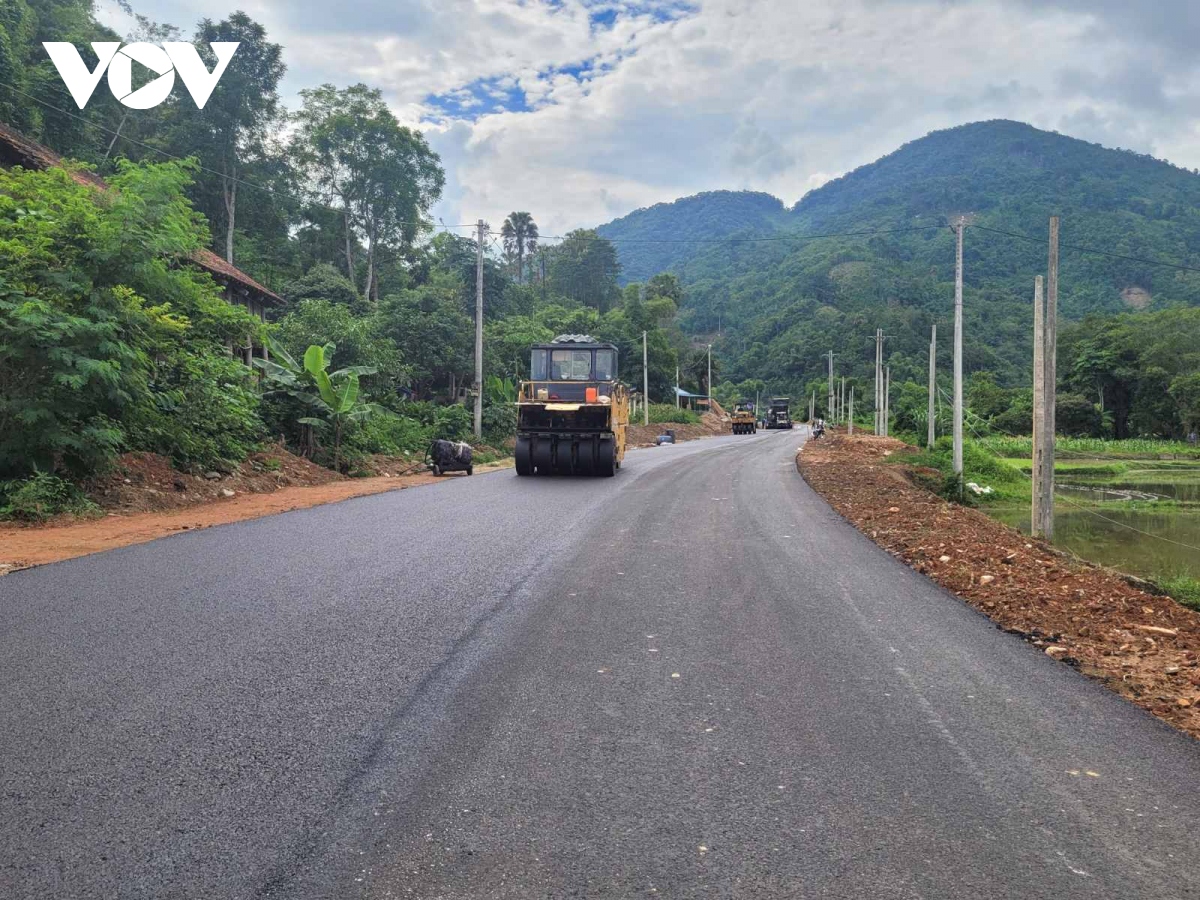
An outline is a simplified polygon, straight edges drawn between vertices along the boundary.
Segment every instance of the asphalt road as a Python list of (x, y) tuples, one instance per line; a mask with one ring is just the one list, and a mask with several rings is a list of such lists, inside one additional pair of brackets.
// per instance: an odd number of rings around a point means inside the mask
[(615, 480), (522, 479), (504, 471), (201, 531), (0, 578), (0, 898), (559, 898), (563, 897), (1164, 898), (1200, 896), (1200, 746), (1022, 643), (870, 544), (808, 489), (791, 464), (801, 432), (723, 438), (631, 453)]

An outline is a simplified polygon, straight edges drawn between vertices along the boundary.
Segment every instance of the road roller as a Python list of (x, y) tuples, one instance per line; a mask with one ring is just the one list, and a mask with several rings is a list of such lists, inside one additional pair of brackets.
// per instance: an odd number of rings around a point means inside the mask
[(629, 392), (617, 377), (617, 346), (583, 335), (560, 335), (549, 343), (532, 345), (530, 379), (519, 387), (515, 465), (518, 475), (590, 475), (612, 477), (620, 466), (626, 450), (626, 431), (629, 421)]

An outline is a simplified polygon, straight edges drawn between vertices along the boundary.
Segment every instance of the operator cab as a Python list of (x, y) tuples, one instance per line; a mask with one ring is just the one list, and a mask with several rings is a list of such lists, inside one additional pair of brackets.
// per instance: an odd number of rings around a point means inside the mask
[(587, 335), (560, 335), (551, 343), (534, 345), (531, 352), (530, 380), (523, 385), (521, 400), (527, 402), (610, 403), (617, 380), (617, 347), (610, 343), (597, 341)]

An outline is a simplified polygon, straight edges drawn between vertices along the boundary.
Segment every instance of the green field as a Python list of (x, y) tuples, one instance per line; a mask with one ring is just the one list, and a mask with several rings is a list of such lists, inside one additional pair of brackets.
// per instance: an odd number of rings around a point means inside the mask
[[(1056, 484), (1055, 543), (1085, 559), (1156, 581), (1182, 602), (1200, 608), (1200, 535), (1200, 451), (1186, 443), (1148, 440), (1110, 441), (1059, 438), (1056, 442)], [(1030, 439), (1004, 437), (967, 441), (964, 446), (964, 480), (993, 490), (980, 496), (969, 491), (965, 499), (1007, 524), (1029, 532), (1032, 460)], [(934, 450), (905, 456), (905, 462), (938, 469), (952, 485), (949, 442), (940, 441)]]

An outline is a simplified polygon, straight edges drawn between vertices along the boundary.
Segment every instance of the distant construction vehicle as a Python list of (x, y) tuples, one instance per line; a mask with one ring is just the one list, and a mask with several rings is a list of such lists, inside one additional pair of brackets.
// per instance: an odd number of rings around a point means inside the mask
[(765, 426), (768, 429), (792, 429), (792, 422), (790, 416), (790, 397), (777, 397), (769, 400)]
[(751, 434), (756, 433), (757, 429), (756, 411), (747, 403), (739, 403), (735, 407), (731, 417), (733, 434)]
[(530, 379), (521, 383), (517, 403), (518, 412), (515, 463), (518, 476), (562, 474), (612, 476), (620, 466), (626, 450), (626, 431), (629, 421), (629, 391), (617, 378), (617, 347), (585, 335), (560, 335), (550, 343), (532, 345)]

